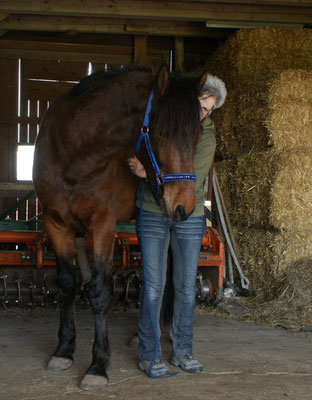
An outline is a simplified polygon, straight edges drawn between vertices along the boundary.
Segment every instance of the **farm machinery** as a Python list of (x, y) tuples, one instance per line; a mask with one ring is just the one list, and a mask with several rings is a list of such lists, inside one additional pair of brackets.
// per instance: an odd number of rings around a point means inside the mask
[[(0, 301), (4, 307), (17, 306), (42, 306), (57, 305), (57, 287), (55, 255), (51, 244), (47, 236), (42, 230), (41, 222), (37, 220), (27, 221), (5, 220), (0, 221)], [(142, 274), (141, 254), (135, 230), (134, 222), (116, 225), (115, 242), (112, 271), (112, 301), (116, 304), (121, 301), (138, 303), (143, 279)], [(203, 237), (198, 267), (196, 296), (198, 301), (213, 301), (222, 297), (223, 293), (223, 244), (217, 231), (213, 227), (208, 227)], [(77, 295), (81, 301), (87, 302), (86, 290), (83, 286), (78, 262), (76, 262), (79, 289)], [(92, 263), (92, 243), (91, 238), (87, 233), (85, 250), (87, 259)]]

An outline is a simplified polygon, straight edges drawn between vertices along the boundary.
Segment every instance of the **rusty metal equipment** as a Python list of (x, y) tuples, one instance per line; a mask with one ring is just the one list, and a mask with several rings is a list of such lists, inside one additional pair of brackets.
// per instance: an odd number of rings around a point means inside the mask
[[(0, 301), (5, 308), (11, 305), (44, 306), (57, 304), (56, 265), (54, 252), (47, 236), (39, 230), (18, 230), (27, 228), (26, 221), (12, 221), (12, 229), (10, 229), (10, 221), (2, 221), (0, 225)], [(142, 285), (142, 278), (141, 255), (134, 223), (116, 225), (115, 244), (112, 273), (112, 299), (114, 303), (125, 302), (138, 302)], [(217, 231), (209, 226), (203, 236), (198, 268), (196, 297), (198, 301), (216, 300), (222, 297), (223, 293), (223, 244)], [(92, 240), (87, 234), (86, 247), (87, 257), (92, 261)], [(85, 294), (82, 287), (80, 287), (78, 294), (82, 301), (86, 301)]]

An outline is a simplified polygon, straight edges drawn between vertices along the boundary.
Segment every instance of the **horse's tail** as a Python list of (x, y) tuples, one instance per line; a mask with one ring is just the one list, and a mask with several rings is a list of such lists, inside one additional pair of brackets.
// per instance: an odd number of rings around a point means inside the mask
[(174, 297), (173, 274), (173, 260), (171, 251), (170, 248), (168, 253), (167, 272), (167, 276), (166, 283), (164, 291), (162, 307), (161, 316), (161, 321), (164, 326), (168, 326), (171, 323), (173, 315), (173, 301)]

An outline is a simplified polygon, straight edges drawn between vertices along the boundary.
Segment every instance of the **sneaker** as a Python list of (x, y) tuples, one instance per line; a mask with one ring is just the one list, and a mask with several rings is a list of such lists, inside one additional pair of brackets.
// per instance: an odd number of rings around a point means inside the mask
[(197, 360), (193, 355), (185, 355), (183, 356), (173, 356), (170, 362), (170, 364), (174, 366), (178, 366), (183, 370), (190, 373), (199, 373), (203, 371), (203, 366)]
[[(156, 359), (153, 366), (152, 367), (151, 371), (154, 377), (161, 378), (170, 376), (170, 371), (168, 366), (163, 362), (159, 359)], [(149, 370), (151, 362), (152, 361), (140, 361), (139, 363), (139, 367), (140, 371), (145, 372), (149, 377)]]

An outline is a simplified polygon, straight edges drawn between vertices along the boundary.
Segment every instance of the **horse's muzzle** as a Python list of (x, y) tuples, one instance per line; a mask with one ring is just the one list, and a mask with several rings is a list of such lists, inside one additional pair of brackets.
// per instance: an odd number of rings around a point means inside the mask
[(161, 210), (164, 215), (169, 218), (176, 222), (184, 221), (185, 220), (193, 213), (194, 209), (194, 207), (191, 212), (187, 213), (184, 206), (180, 204), (177, 205), (174, 210), (173, 214), (169, 212), (166, 202), (163, 197), (161, 200)]
[(173, 217), (173, 220), (177, 222), (186, 220), (188, 216), (186, 212), (184, 207), (182, 205), (178, 205), (175, 209)]

